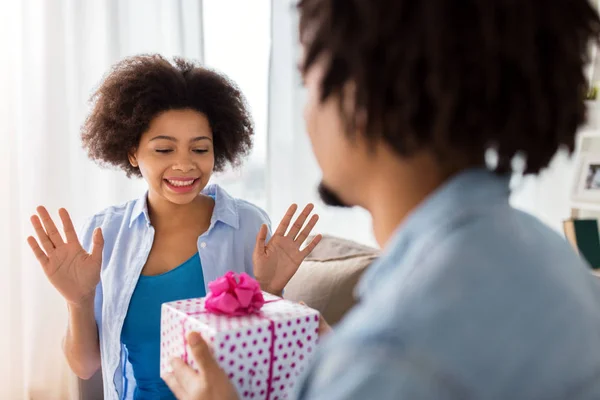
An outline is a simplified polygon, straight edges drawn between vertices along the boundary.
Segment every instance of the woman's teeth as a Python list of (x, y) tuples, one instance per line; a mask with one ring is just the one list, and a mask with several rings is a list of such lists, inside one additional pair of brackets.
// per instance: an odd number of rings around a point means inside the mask
[(192, 180), (186, 181), (182, 181), (176, 180), (178, 181), (172, 180), (167, 180), (168, 183), (174, 186), (181, 187), (189, 186), (193, 184), (194, 182), (193, 178)]

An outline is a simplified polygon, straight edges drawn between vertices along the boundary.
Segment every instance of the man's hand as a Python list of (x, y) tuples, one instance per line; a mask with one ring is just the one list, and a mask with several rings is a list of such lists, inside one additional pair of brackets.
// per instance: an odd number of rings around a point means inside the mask
[(333, 330), (330, 325), (326, 322), (322, 315), (320, 315), (319, 326), (319, 337), (323, 337), (328, 334), (332, 332)]
[[(319, 318), (319, 323), (318, 330), (319, 330), (318, 334), (321, 338), (325, 336), (333, 331), (332, 327), (328, 324), (322, 315), (320, 313)], [(299, 300), (299, 304), (308, 307), (305, 302)]]
[(163, 377), (163, 378), (178, 400), (210, 400), (214, 399), (233, 400), (238, 400), (237, 392), (225, 373), (219, 366), (213, 357), (209, 347), (199, 333), (193, 332), (188, 335), (188, 342), (193, 357), (201, 372), (197, 372), (178, 358), (172, 361), (173, 372)]

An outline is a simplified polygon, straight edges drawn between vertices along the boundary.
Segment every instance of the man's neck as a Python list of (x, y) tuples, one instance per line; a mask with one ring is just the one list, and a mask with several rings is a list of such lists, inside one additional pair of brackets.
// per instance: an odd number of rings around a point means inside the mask
[(442, 174), (430, 155), (422, 154), (407, 160), (401, 160), (394, 156), (381, 158), (377, 165), (377, 171), (371, 175), (373, 177), (368, 184), (368, 190), (364, 191), (368, 196), (363, 205), (370, 213), (372, 217), (374, 235), (380, 247), (384, 248), (387, 244), (400, 224), (428, 197), (435, 191), (447, 180), (449, 176)]

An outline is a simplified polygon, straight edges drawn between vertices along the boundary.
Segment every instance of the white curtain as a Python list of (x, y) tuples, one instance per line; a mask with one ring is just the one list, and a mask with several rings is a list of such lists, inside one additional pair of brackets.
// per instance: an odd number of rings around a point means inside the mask
[(305, 94), (297, 68), (299, 54), (297, 16), (294, 6), (296, 0), (272, 0), (271, 22), (272, 26), (272, 43), (269, 85), (268, 168), (268, 208), (273, 216), (281, 216), (292, 201), (301, 204), (313, 202), (321, 218), (316, 228), (319, 232), (346, 238), (370, 245), (376, 245), (371, 228), (370, 216), (362, 209), (343, 210), (325, 207), (318, 197), (316, 189), (321, 177), (319, 168), (312, 154), (309, 141), (305, 131), (302, 115)]
[(0, 399), (61, 400), (77, 398), (75, 379), (68, 369), (60, 345), (66, 324), (66, 308), (63, 301), (47, 281), (26, 243), (26, 236), (33, 234), (28, 218), (39, 204), (45, 205), (55, 217), (58, 207), (66, 207), (77, 221), (105, 207), (139, 196), (144, 190), (143, 182), (128, 180), (119, 172), (101, 169), (88, 161), (80, 146), (79, 129), (88, 110), (88, 98), (111, 64), (125, 56), (146, 52), (159, 52), (167, 56), (177, 55), (198, 59), (202, 57), (201, 2), (197, 0), (93, 0), (21, 0), (1, 2), (0, 7), (0, 168), (3, 174), (0, 202)]
[(204, 0), (204, 31), (205, 45), (204, 58), (207, 65), (224, 72), (239, 86), (247, 101), (255, 124), (255, 131), (253, 151), (240, 169), (226, 171), (212, 179), (225, 187), (234, 196), (243, 198), (263, 208), (267, 208), (266, 184), (267, 122), (268, 108), (269, 58), (271, 46), (270, 13), (271, 7), (270, 0)]

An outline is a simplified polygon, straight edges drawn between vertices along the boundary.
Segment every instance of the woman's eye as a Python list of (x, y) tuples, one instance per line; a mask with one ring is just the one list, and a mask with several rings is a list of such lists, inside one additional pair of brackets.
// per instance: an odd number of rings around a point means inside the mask
[(207, 149), (194, 149), (193, 151), (196, 153), (200, 154), (205, 153), (209, 152), (208, 151)]
[(156, 149), (155, 151), (158, 153), (163, 153), (163, 154), (172, 152), (172, 150), (170, 149)]

